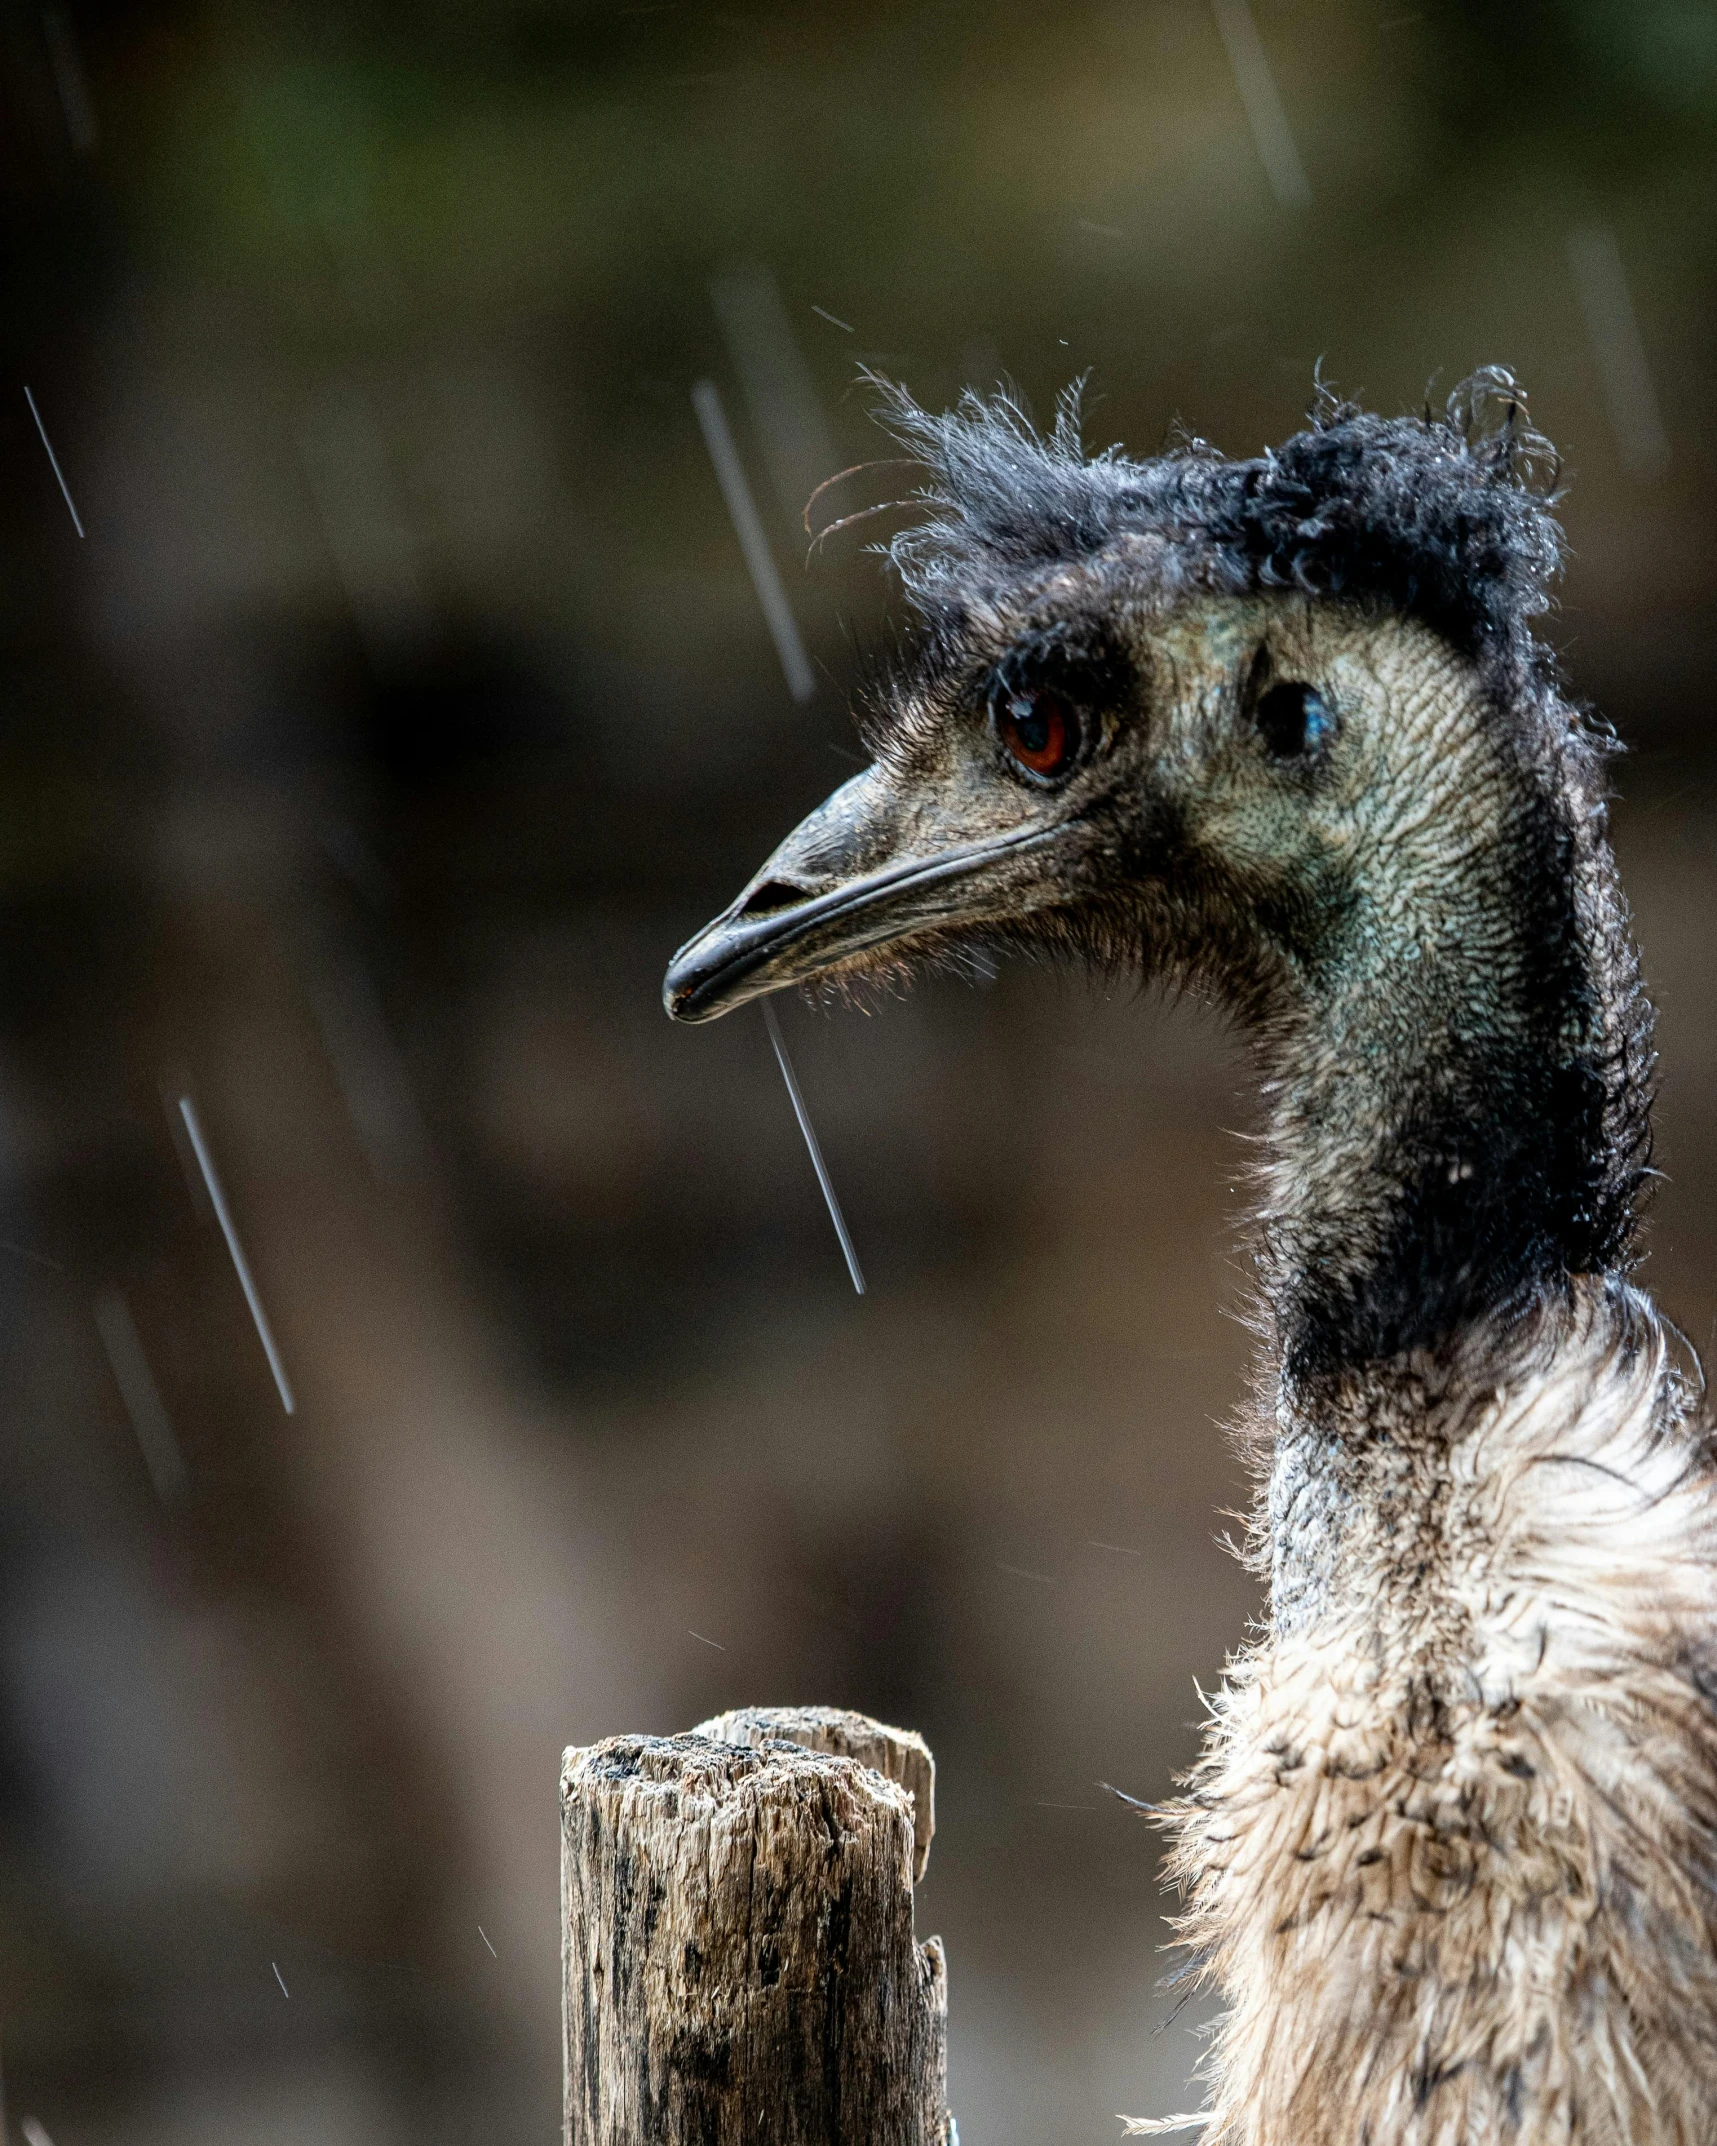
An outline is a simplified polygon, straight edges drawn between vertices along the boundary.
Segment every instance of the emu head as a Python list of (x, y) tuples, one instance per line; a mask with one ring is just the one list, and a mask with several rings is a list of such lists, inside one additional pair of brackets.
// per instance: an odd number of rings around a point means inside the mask
[(931, 519), (891, 548), (925, 628), (913, 663), (874, 698), (863, 723), (875, 762), (790, 834), (734, 904), (676, 955), (664, 996), (676, 1019), (704, 1020), (783, 985), (863, 974), (979, 938), (1025, 941), (1206, 978), (1250, 1015), (1281, 1009), (1357, 930), (1375, 932), (1404, 906), (1432, 937), (1453, 854), (1483, 847), (1535, 792), (1590, 788), (1591, 748), (1553, 694), (1529, 627), (1558, 559), (1558, 530), (1522, 474), (1535, 446), (1506, 375), (1479, 376), (1440, 419), (1386, 421), (1326, 402), (1313, 428), (1257, 462), (1230, 463), (1197, 444), (1148, 464), (1080, 454), (1071, 404), (1045, 440), (1005, 401), (967, 400), (940, 420), (893, 396), (893, 424), (929, 467)]
[(679, 1020), (705, 1020), (783, 985), (866, 976), (975, 941), (1016, 942), (1209, 983), (1250, 1016), (1288, 1008), (1365, 910), (1412, 892), (1403, 819), (1425, 820), (1419, 849), (1447, 852), (1489, 831), (1504, 782), (1476, 683), (1430, 630), (1374, 609), (1284, 595), (1186, 595), (1167, 608), (1121, 544), (1095, 560), (1061, 565), (968, 609), (869, 731), (876, 763), (837, 791), (781, 844), (735, 903), (676, 956), (667, 984), (667, 1008)]
[(863, 976), (979, 941), (1023, 943), (1212, 987), (1265, 1045), (1280, 1166), (1264, 1205), (1297, 1266), (1349, 1291), (1405, 1229), (1435, 1236), (1421, 1197), (1445, 1180), (1458, 1188), (1444, 1234), (1501, 1245), (1504, 1262), (1583, 1267), (1620, 1256), (1642, 1153), (1645, 1021), (1604, 834), (1600, 741), (1563, 700), (1531, 628), (1559, 559), (1559, 530), (1532, 478), (1539, 442), (1506, 374), (1483, 374), (1436, 416), (1388, 421), (1331, 403), (1273, 455), (1233, 463), (1196, 444), (1146, 464), (1081, 454), (1070, 407), (1043, 439), (1003, 400), (932, 418), (897, 396), (892, 418), (930, 470), (929, 520), (891, 548), (924, 629), (913, 664), (874, 700), (865, 724), (875, 761), (791, 833), (733, 905), (676, 954), (664, 987), (669, 1013), (696, 1022), (787, 985)]

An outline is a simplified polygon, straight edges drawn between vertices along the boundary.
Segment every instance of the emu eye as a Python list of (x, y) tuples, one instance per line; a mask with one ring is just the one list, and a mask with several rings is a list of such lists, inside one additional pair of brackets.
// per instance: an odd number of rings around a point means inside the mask
[(1013, 762), (1040, 782), (1052, 781), (1068, 771), (1077, 757), (1083, 735), (1077, 711), (1054, 694), (1042, 688), (1020, 689), (1003, 688), (992, 699), (992, 719), (997, 737)]
[(1282, 759), (1301, 758), (1316, 751), (1334, 730), (1334, 717), (1326, 701), (1314, 687), (1304, 683), (1291, 682), (1274, 685), (1259, 698), (1253, 716), (1264, 745), (1273, 756)]

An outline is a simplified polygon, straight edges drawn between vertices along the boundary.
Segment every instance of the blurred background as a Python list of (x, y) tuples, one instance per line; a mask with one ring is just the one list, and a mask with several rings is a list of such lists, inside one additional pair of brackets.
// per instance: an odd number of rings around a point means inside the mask
[[(894, 607), (863, 522), (807, 557), (800, 510), (823, 477), (887, 452), (856, 372), (875, 365), (937, 404), (1006, 372), (1039, 408), (1088, 370), (1088, 440), (1154, 451), (1175, 419), (1238, 454), (1296, 427), (1315, 371), (1386, 411), (1419, 406), (1484, 361), (1516, 366), (1565, 456), (1573, 562), (1555, 627), (1574, 682), (1626, 735), (1618, 834), (1663, 1024), (1662, 1186), (1649, 1280), (1701, 1344), (1717, 1321), (1717, 790), (1711, 661), (1717, 14), (1702, 0), (842, 0), (721, 8), (695, 0), (208, 0), (135, 7), (6, 3), (0, 10), (0, 617), (0, 2044), (8, 2115), (63, 2146), (553, 2140), (559, 2120), (556, 1775), (561, 1747), (756, 1701), (846, 1703), (923, 1730), (940, 1760), (940, 1832), (917, 1912), (950, 1950), (953, 2102), (967, 2146), (1069, 2146), (1114, 2136), (1114, 2112), (1187, 2108), (1203, 2013), (1167, 1993), (1155, 1836), (1097, 1783), (1155, 1798), (1195, 1750), (1199, 1701), (1258, 1601), (1219, 1539), (1248, 1489), (1221, 1431), (1246, 1374), (1235, 1184), (1253, 1108), (1239, 1057), (1211, 1017), (1038, 972), (931, 983), (869, 1015), (784, 1004), (782, 1021), (871, 1289), (854, 1296), (757, 1014), (682, 1033), (658, 1009), (664, 960), (855, 761), (848, 689)], [(275, 1376), (212, 1202), (200, 1140), (273, 1335)], [(883, 469), (824, 495), (819, 522), (893, 496)]]

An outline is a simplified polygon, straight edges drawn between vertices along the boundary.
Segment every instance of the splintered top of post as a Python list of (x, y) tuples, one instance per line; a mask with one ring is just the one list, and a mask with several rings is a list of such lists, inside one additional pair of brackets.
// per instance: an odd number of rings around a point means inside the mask
[(857, 1712), (825, 1706), (796, 1707), (752, 1707), (730, 1710), (700, 1724), (694, 1733), (721, 1742), (766, 1749), (772, 1741), (793, 1744), (812, 1751), (850, 1758), (904, 1788), (913, 1801), (914, 1884), (923, 1878), (934, 1831), (934, 1758), (921, 1734), (885, 1724)]
[[(646, 1809), (662, 1805), (662, 1815), (674, 1825), (746, 1823), (744, 1808), (801, 1796), (818, 1779), (835, 1798), (829, 1808), (844, 1813), (843, 1823), (866, 1828), (876, 1822), (899, 1823), (903, 1851), (910, 1849), (914, 1814), (912, 1796), (903, 1786), (855, 1759), (779, 1736), (753, 1743), (713, 1737), (700, 1730), (671, 1737), (636, 1734), (611, 1737), (589, 1747), (569, 1747), (564, 1751), (560, 1783), (563, 1812), (577, 1805), (631, 1810), (640, 1819)], [(903, 1852), (902, 1877), (908, 1876), (908, 1854)]]

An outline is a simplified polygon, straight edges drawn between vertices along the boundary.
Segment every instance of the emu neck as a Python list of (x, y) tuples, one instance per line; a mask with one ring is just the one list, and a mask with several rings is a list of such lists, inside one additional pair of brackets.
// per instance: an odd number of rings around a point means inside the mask
[(1341, 932), (1273, 1033), (1268, 1085), (1270, 1159), (1260, 1272), (1280, 1359), (1271, 1405), (1279, 1433), (1271, 1515), (1279, 1617), (1318, 1599), (1341, 1556), (1343, 1501), (1356, 1496), (1355, 1449), (1429, 1434), (1440, 1403), (1495, 1375), (1542, 1313), (1567, 1302), (1578, 1278), (1620, 1274), (1630, 1264), (1646, 1137), (1647, 1017), (1600, 819), (1521, 779), (1503, 784), (1489, 824), (1469, 813), (1453, 834), (1431, 814), (1429, 842), (1398, 841), (1380, 848), (1380, 884), (1360, 880)]

